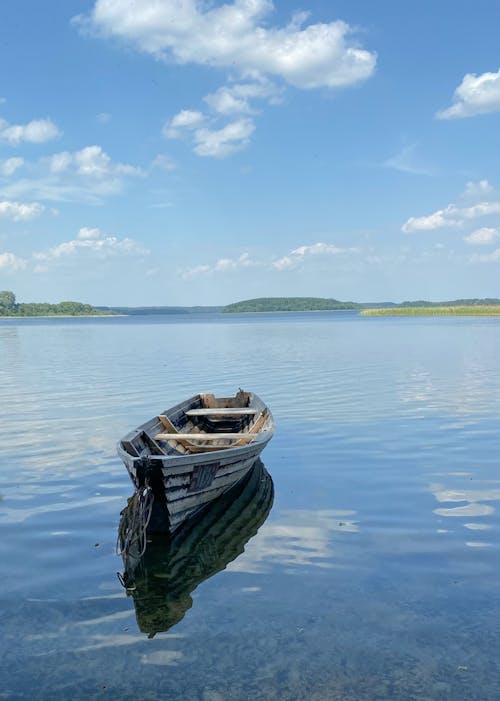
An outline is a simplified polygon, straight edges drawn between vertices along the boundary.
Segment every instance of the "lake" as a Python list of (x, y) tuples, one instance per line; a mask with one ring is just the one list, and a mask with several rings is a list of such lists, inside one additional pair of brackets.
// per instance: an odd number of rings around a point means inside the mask
[[(500, 462), (500, 318), (363, 318), (352, 312), (322, 313), (0, 320), (0, 526), (1, 584), (0, 699), (68, 700), (95, 699), (194, 701), (259, 700), (418, 701), (497, 701), (500, 691), (500, 563), (499, 540)], [(191, 569), (177, 573), (178, 592), (170, 602), (166, 592), (141, 603), (123, 589), (115, 573), (124, 567), (115, 550), (120, 513), (133, 489), (115, 450), (116, 440), (146, 419), (200, 390), (232, 395), (240, 387), (257, 392), (274, 412), (277, 433), (261, 457), (272, 482), (250, 520), (224, 533), (204, 543), (199, 584)], [(149, 638), (144, 620), (161, 613), (166, 605), (176, 608), (164, 631)], [(159, 569), (151, 577), (158, 583), (169, 574)]]

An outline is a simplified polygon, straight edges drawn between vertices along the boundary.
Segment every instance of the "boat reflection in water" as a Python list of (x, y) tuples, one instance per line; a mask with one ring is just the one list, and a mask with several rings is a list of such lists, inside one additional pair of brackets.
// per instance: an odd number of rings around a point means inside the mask
[[(142, 556), (139, 538), (122, 555), (124, 566), (123, 583), (129, 596), (133, 596), (137, 622), (140, 630), (152, 637), (158, 632), (166, 631), (181, 620), (192, 605), (191, 594), (200, 583), (222, 570), (244, 551), (245, 545), (257, 532), (266, 519), (272, 506), (274, 495), (274, 487), (271, 477), (259, 459), (241, 482), (209, 505), (200, 516), (187, 521), (172, 537), (165, 533), (148, 535), (146, 548)], [(123, 534), (131, 515), (125, 508), (118, 533)]]

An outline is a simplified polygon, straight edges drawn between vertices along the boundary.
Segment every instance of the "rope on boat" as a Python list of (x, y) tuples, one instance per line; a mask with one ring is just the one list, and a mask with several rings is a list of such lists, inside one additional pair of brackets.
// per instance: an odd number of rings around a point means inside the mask
[(133, 556), (139, 559), (144, 554), (147, 546), (147, 541), (146, 532), (152, 514), (154, 499), (153, 489), (148, 485), (137, 490), (132, 497), (128, 499), (127, 507), (122, 512), (122, 518), (120, 522), (116, 547), (116, 551), (118, 555), (122, 555), (125, 563), (131, 553), (131, 548), (135, 549)]

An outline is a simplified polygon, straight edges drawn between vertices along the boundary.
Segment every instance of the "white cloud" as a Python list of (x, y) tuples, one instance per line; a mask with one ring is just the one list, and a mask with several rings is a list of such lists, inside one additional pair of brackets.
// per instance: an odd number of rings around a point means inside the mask
[(247, 252), (245, 252), (236, 259), (224, 258), (219, 259), (216, 263), (214, 267), (215, 271), (225, 272), (226, 271), (233, 271), (242, 268), (255, 266), (256, 262), (252, 260)]
[[(194, 145), (193, 150), (198, 156), (221, 158), (242, 150), (248, 145), (251, 136), (255, 129), (254, 121), (245, 115), (220, 127), (217, 126), (217, 120), (209, 120), (207, 116), (198, 111), (182, 110), (164, 125), (162, 132), (166, 138), (181, 138), (187, 135)], [(205, 98), (212, 108), (220, 114), (243, 113), (251, 111), (247, 101), (248, 97), (237, 96), (237, 92), (231, 93), (229, 88), (220, 88), (222, 89)]]
[(15, 180), (2, 188), (1, 193), (6, 198), (31, 198), (48, 201), (60, 201), (96, 203), (101, 202), (103, 197), (119, 193), (123, 188), (125, 177), (141, 177), (147, 175), (142, 169), (128, 164), (114, 162), (108, 154), (98, 145), (92, 145), (77, 151), (63, 151), (40, 159), (37, 163), (25, 164), (32, 177)]
[(450, 107), (436, 113), (437, 119), (447, 119), (462, 118), (489, 113), (500, 112), (500, 70), (495, 73), (487, 72), (479, 75), (473, 74), (466, 74), (461, 83), (456, 89), (454, 93), (453, 103)]
[(6, 270), (17, 271), (26, 268), (26, 260), (18, 257), (16, 255), (9, 252), (0, 253), (0, 270)]
[(43, 143), (54, 139), (61, 134), (57, 126), (48, 118), (45, 119), (33, 120), (26, 124), (22, 125), (11, 125), (6, 121), (0, 118), (0, 141), (5, 141), (12, 145), (16, 145), (22, 142), (39, 143)]
[(202, 128), (195, 131), (193, 137), (195, 145), (194, 152), (201, 156), (217, 157), (218, 158), (227, 156), (243, 149), (248, 145), (249, 139), (255, 128), (253, 121), (247, 118), (242, 118), (229, 123), (220, 129), (214, 129)]
[(205, 122), (205, 117), (200, 111), (186, 110), (182, 110), (171, 119), (166, 121), (161, 132), (165, 138), (180, 138), (183, 129), (190, 130), (195, 129), (201, 126)]
[(117, 256), (130, 255), (148, 255), (149, 251), (138, 242), (129, 238), (121, 239), (115, 236), (106, 236), (97, 228), (82, 227), (79, 231), (75, 239), (61, 243), (51, 248), (33, 253), (33, 258), (38, 261), (42, 261), (42, 266), (38, 266), (38, 272), (44, 272), (48, 269), (43, 263), (74, 257), (78, 255), (88, 255), (103, 259)]
[(464, 194), (464, 197), (469, 198), (475, 199), (479, 197), (483, 197), (492, 193), (494, 190), (493, 186), (485, 179), (475, 182), (471, 181), (467, 182)]
[[(143, 0), (139, 4), (132, 0), (96, 0), (90, 16), (74, 18), (83, 28), (97, 31), (100, 35), (119, 37), (162, 60), (183, 64), (209, 65), (230, 71), (228, 83), (203, 98), (211, 113), (212, 118), (197, 110), (184, 109), (164, 124), (162, 131), (164, 138), (180, 138), (187, 136), (194, 141), (194, 152), (201, 156), (224, 157), (245, 148), (256, 125), (247, 117), (257, 113), (255, 101), (277, 104), (281, 101), (282, 87), (267, 77), (272, 76), (299, 89), (338, 88), (352, 85), (370, 77), (375, 71), (376, 54), (360, 48), (353, 36), (355, 30), (342, 21), (306, 25), (308, 13), (297, 13), (285, 27), (272, 26), (269, 21), (275, 9), (272, 0), (234, 0), (218, 6), (196, 0)], [(222, 125), (216, 120), (219, 116), (248, 118)], [(245, 136), (237, 136), (240, 131), (246, 132)]]
[(182, 278), (187, 280), (201, 275), (224, 272), (231, 272), (243, 268), (253, 267), (261, 265), (260, 263), (252, 259), (246, 251), (238, 257), (234, 259), (226, 258), (219, 258), (214, 265), (199, 265), (181, 270), (180, 273)]
[(89, 18), (76, 18), (80, 23), (105, 35), (119, 37), (132, 43), (140, 50), (166, 60), (172, 60), (180, 64), (193, 63), (225, 68), (245, 74), (254, 72), (277, 75), (289, 84), (299, 88), (340, 87), (354, 84), (370, 77), (375, 69), (376, 55), (359, 47), (358, 43), (352, 39), (353, 29), (343, 21), (304, 25), (308, 14), (297, 14), (288, 25), (283, 27), (270, 26), (269, 19), (274, 9), (272, 0), (238, 0), (217, 6), (192, 0), (142, 0), (140, 4), (132, 0), (97, 0)]
[(320, 242), (314, 244), (301, 246), (291, 251), (291, 252), (275, 261), (272, 264), (274, 268), (281, 271), (295, 268), (303, 262), (307, 257), (314, 256), (327, 256), (336, 255), (358, 251), (354, 248), (341, 248), (334, 245)]
[(18, 169), (24, 165), (24, 159), (20, 157), (13, 157), (0, 161), (0, 175), (7, 176), (11, 176)]
[(78, 240), (96, 240), (101, 238), (101, 231), (97, 228), (82, 227), (78, 232), (77, 237)]
[(432, 170), (419, 164), (416, 155), (416, 144), (412, 144), (402, 148), (399, 153), (383, 162), (383, 166), (402, 172), (417, 175), (425, 175), (430, 176), (434, 174)]
[(474, 231), (470, 234), (464, 237), (464, 241), (469, 244), (474, 245), (485, 245), (493, 243), (500, 239), (500, 230), (496, 228), (484, 227)]
[(301, 264), (307, 257), (322, 256), (331, 256), (359, 252), (359, 248), (341, 248), (334, 245), (319, 242), (314, 244), (302, 246), (293, 250), (286, 255), (276, 260), (255, 260), (246, 252), (235, 258), (221, 258), (211, 265), (203, 264), (178, 271), (184, 279), (191, 279), (200, 275), (230, 272), (252, 267), (257, 267), (274, 271), (280, 271), (295, 268)]
[(107, 178), (111, 176), (122, 175), (144, 175), (143, 171), (139, 168), (130, 165), (118, 163), (114, 163), (109, 155), (99, 146), (93, 145), (74, 152), (63, 152), (57, 153), (46, 159), (50, 172), (55, 173), (66, 172), (70, 170), (79, 175), (98, 179)]
[(227, 116), (238, 114), (255, 114), (255, 108), (251, 106), (249, 101), (257, 99), (264, 100), (272, 104), (278, 104), (281, 100), (281, 90), (273, 83), (269, 80), (263, 77), (256, 81), (235, 83), (223, 86), (214, 93), (209, 94), (203, 98), (211, 110), (216, 113)]
[(155, 157), (152, 163), (152, 167), (157, 168), (168, 171), (175, 170), (176, 166), (175, 162), (168, 156), (164, 154), (160, 154)]
[(0, 201), (0, 219), (8, 219), (17, 222), (30, 220), (40, 215), (44, 209), (44, 207), (38, 203), (22, 203), (5, 200)]
[(415, 217), (410, 217), (402, 227), (402, 231), (406, 233), (410, 233), (418, 231), (426, 231), (449, 227), (460, 227), (468, 220), (490, 215), (500, 213), (500, 202), (480, 202), (478, 204), (463, 208), (458, 207), (454, 204), (448, 205), (445, 209), (439, 210), (427, 216)]

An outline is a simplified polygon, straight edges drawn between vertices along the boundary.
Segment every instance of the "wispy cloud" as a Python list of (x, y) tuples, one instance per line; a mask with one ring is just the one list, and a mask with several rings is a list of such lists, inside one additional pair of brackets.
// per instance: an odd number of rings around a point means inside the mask
[(395, 155), (389, 158), (382, 163), (384, 167), (396, 170), (400, 172), (416, 175), (422, 175), (431, 176), (435, 174), (434, 170), (419, 163), (417, 155), (417, 148), (416, 144), (411, 144), (404, 147)]
[(454, 93), (453, 102), (451, 106), (436, 113), (436, 117), (443, 120), (470, 117), (483, 114), (500, 112), (500, 70), (494, 73), (488, 72), (481, 74), (466, 74), (461, 83), (456, 89)]
[(303, 264), (309, 258), (330, 257), (340, 255), (358, 253), (360, 249), (354, 247), (350, 248), (343, 248), (330, 244), (319, 242), (314, 244), (301, 246), (278, 258), (270, 258), (266, 260), (253, 259), (247, 251), (237, 258), (220, 258), (213, 264), (201, 264), (193, 267), (179, 270), (182, 279), (190, 279), (202, 275), (231, 272), (246, 268), (257, 267), (271, 271), (279, 272), (296, 268)]
[(5, 253), (0, 253), (0, 270), (7, 271), (5, 272), (11, 271), (15, 272), (24, 269), (28, 262), (24, 259), (19, 257), (12, 253), (8, 252), (3, 252)]
[(183, 269), (179, 271), (182, 278), (187, 280), (202, 275), (225, 272), (233, 272), (243, 268), (255, 267), (263, 264), (252, 259), (247, 252), (243, 252), (239, 257), (234, 259), (228, 258), (220, 258), (212, 265), (203, 264)]
[(498, 248), (493, 251), (489, 253), (485, 254), (475, 254), (470, 258), (471, 262), (486, 263), (493, 263), (500, 262), (500, 248)]
[(0, 175), (8, 177), (14, 174), (18, 169), (22, 167), (24, 163), (24, 159), (21, 157), (13, 157), (0, 161)]
[(96, 115), (96, 120), (102, 124), (106, 124), (110, 122), (112, 118), (111, 114), (106, 112), (102, 112)]
[[(427, 215), (416, 217), (411, 217), (402, 225), (402, 231), (406, 233), (413, 233), (419, 231), (429, 231), (444, 228), (459, 228), (465, 225), (468, 221), (483, 217), (500, 214), (500, 201), (492, 200), (490, 201), (482, 201), (464, 207), (453, 203), (444, 208)], [(476, 199), (492, 193), (493, 189), (486, 179), (476, 183), (468, 182), (463, 197)]]
[(280, 271), (292, 269), (300, 265), (307, 258), (313, 256), (335, 256), (347, 253), (357, 252), (358, 248), (343, 248), (330, 244), (319, 242), (314, 244), (301, 246), (291, 251), (287, 254), (272, 263), (272, 267)]

